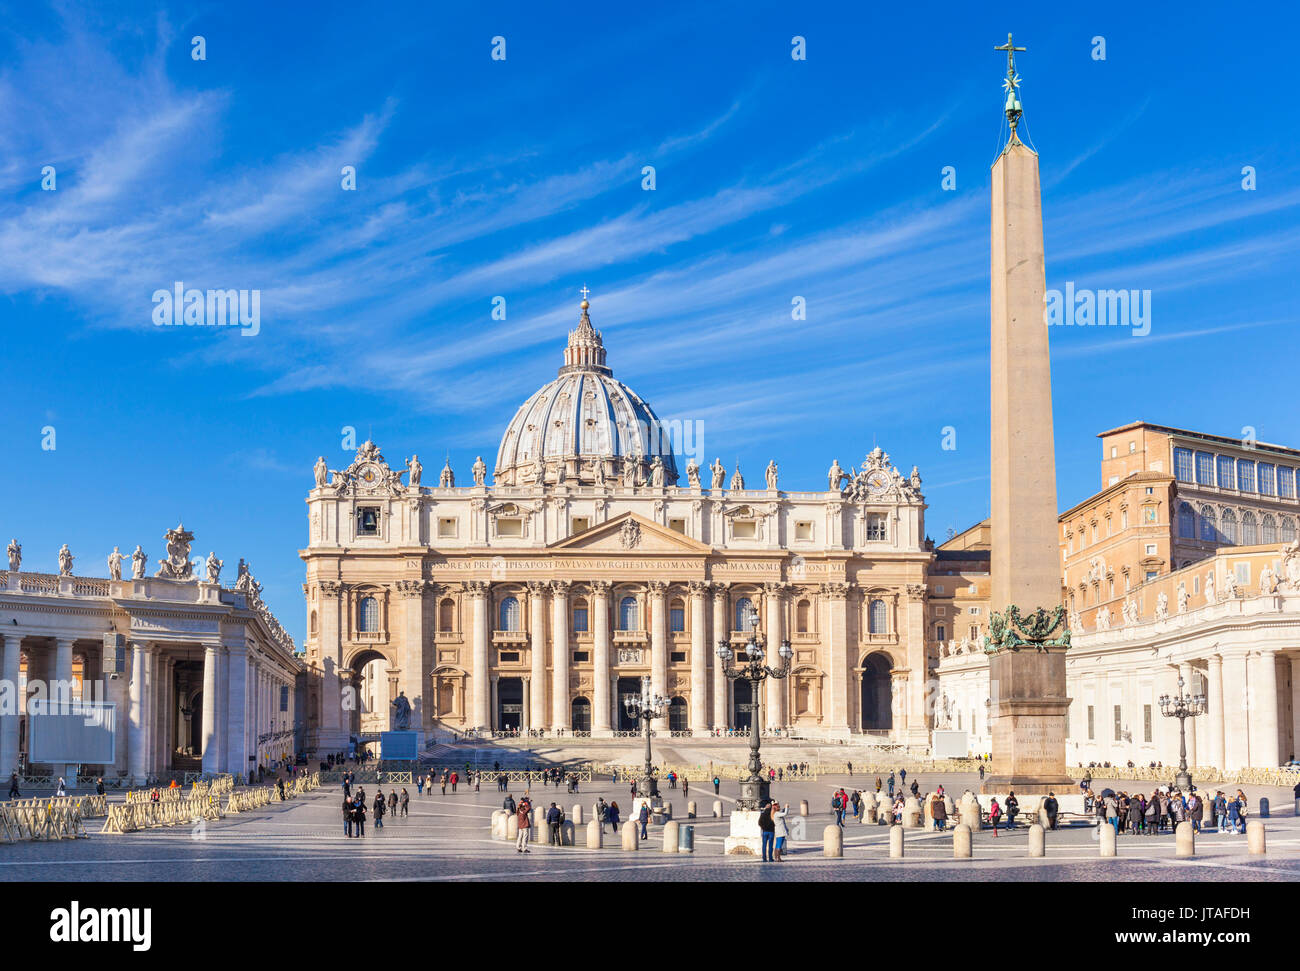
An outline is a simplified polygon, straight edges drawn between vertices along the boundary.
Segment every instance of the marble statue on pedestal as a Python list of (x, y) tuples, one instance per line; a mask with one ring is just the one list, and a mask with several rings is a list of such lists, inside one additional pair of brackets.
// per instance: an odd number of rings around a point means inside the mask
[(314, 469), (315, 484), (318, 489), (327, 486), (328, 476), (326, 461), (323, 456), (320, 456), (315, 464)]
[(138, 543), (131, 557), (132, 561), (132, 580), (144, 579), (145, 575), (147, 559), (147, 555), (143, 553), (141, 546)]
[(10, 541), (7, 548), (9, 570), (15, 572), (19, 571), (21, 564), (21, 560), (22, 548), (15, 538)]
[(156, 577), (175, 580), (196, 580), (189, 556), (193, 533), (184, 529), (183, 524), (178, 524), (177, 528), (168, 530), (164, 535), (167, 557), (159, 562), (159, 567), (155, 574)]
[(122, 580), (122, 564), (125, 557), (120, 551), (119, 547), (115, 546), (113, 550), (108, 556), (107, 561), (111, 580)]
[(687, 461), (686, 472), (690, 488), (695, 489), (699, 489), (701, 484), (700, 479), (700, 469), (698, 463), (693, 457)]
[(662, 488), (665, 483), (665, 469), (661, 457), (656, 454), (653, 458), (651, 465), (651, 485), (657, 488)]
[(393, 709), (391, 724), (391, 730), (398, 731), (410, 731), (411, 706), (404, 693), (400, 692), (397, 698), (389, 704)]
[(838, 460), (834, 459), (831, 466), (828, 471), (828, 491), (835, 492), (841, 492), (844, 482), (848, 477), (847, 473), (839, 465)]
[(472, 468), (472, 475), (476, 486), (483, 486), (485, 481), (486, 471), (486, 466), (481, 456), (478, 456)]
[(1226, 569), (1223, 591), (1224, 599), (1233, 599), (1237, 597), (1238, 593), (1238, 582), (1235, 572), (1231, 569)]
[(775, 460), (771, 460), (766, 468), (765, 473), (766, 485), (769, 490), (776, 490), (778, 482), (778, 467)]
[(210, 550), (205, 565), (207, 582), (215, 584), (219, 583), (220, 573), (225, 562), (215, 557), (215, 553)]
[(74, 556), (70, 553), (68, 545), (64, 543), (58, 553), (59, 573), (62, 576), (70, 576), (72, 573)]
[(711, 484), (712, 491), (722, 491), (725, 480), (725, 468), (722, 464), (719, 458), (715, 458), (715, 462), (709, 467), (712, 475)]
[(407, 465), (408, 471), (408, 485), (413, 488), (417, 488), (421, 485), (422, 471), (422, 466), (418, 459), (418, 455), (413, 454)]
[(1212, 603), (1216, 601), (1215, 592), (1215, 578), (1214, 569), (1207, 572), (1205, 579), (1204, 592), (1205, 599), (1207, 603)]

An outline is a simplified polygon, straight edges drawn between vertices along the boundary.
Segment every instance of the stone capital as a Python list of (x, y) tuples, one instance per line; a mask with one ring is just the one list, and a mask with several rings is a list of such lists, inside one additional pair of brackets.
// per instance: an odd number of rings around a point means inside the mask
[(490, 581), (480, 580), (469, 580), (464, 583), (465, 592), (472, 598), (478, 599), (487, 597), (490, 591), (491, 585)]
[(343, 588), (343, 584), (334, 580), (320, 580), (318, 585), (323, 598), (330, 599), (338, 598), (342, 594)]
[(837, 582), (826, 582), (821, 584), (820, 589), (821, 594), (829, 599), (836, 600), (845, 600), (853, 586), (849, 583), (836, 581)]

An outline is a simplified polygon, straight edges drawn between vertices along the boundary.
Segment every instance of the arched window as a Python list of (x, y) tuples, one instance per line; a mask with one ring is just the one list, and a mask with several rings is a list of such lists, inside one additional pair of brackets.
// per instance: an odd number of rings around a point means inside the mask
[(868, 616), (869, 630), (870, 634), (882, 634), (887, 633), (887, 614), (885, 601), (879, 598), (870, 600)]
[(735, 622), (733, 630), (748, 632), (753, 630), (754, 624), (751, 616), (752, 604), (750, 598), (742, 597), (735, 602), (734, 615)]
[(1221, 534), (1225, 542), (1233, 544), (1237, 544), (1237, 518), (1234, 510), (1230, 508), (1223, 510), (1221, 522)]
[(520, 611), (518, 599), (509, 595), (501, 601), (499, 607), (499, 631), (520, 631)]
[(1289, 517), (1283, 517), (1280, 524), (1279, 537), (1280, 542), (1287, 543), (1295, 542), (1296, 537), (1296, 530), (1295, 521)]
[(359, 632), (377, 632), (379, 628), (379, 621), (378, 602), (373, 596), (367, 596), (360, 601), (359, 608), (358, 628)]
[(588, 621), (588, 605), (586, 600), (582, 598), (578, 598), (573, 601), (572, 614), (573, 628), (574, 632), (587, 632), (589, 628)]
[(446, 598), (441, 601), (439, 608), (438, 623), (439, 632), (450, 632), (454, 630), (454, 615), (455, 608), (454, 601), (450, 598)]
[(313, 610), (310, 614), (310, 622), (309, 629), (311, 634), (315, 635), (318, 629), (317, 612)]
[(1255, 545), (1258, 541), (1257, 519), (1252, 511), (1247, 510), (1243, 514), (1241, 522), (1241, 541), (1242, 545)]
[(866, 539), (869, 541), (882, 541), (886, 539), (886, 521), (884, 515), (876, 513), (868, 514), (866, 526)]
[(1277, 531), (1276, 522), (1272, 514), (1265, 514), (1262, 519), (1261, 524), (1261, 529), (1260, 542), (1264, 544), (1271, 544), (1277, 542)]
[(805, 600), (800, 600), (796, 609), (796, 633), (809, 633), (810, 608), (809, 601)]
[(940, 642), (946, 641), (946, 627), (943, 623), (936, 625), (936, 640)]
[(1213, 542), (1217, 539), (1216, 522), (1216, 515), (1214, 509), (1208, 505), (1202, 505), (1200, 513), (1200, 540)]
[(688, 730), (687, 705), (684, 698), (678, 697), (673, 697), (670, 702), (669, 709), (669, 731), (674, 732), (683, 732)]
[(1191, 505), (1186, 502), (1182, 502), (1179, 507), (1178, 518), (1178, 523), (1179, 535), (1184, 538), (1194, 539), (1196, 534), (1195, 531), (1195, 514)]
[(621, 599), (619, 606), (619, 629), (626, 631), (639, 630), (639, 615), (637, 602), (635, 598), (630, 595)]
[(680, 599), (675, 599), (670, 603), (669, 614), (669, 628), (671, 632), (681, 632), (685, 631), (685, 619), (684, 602)]

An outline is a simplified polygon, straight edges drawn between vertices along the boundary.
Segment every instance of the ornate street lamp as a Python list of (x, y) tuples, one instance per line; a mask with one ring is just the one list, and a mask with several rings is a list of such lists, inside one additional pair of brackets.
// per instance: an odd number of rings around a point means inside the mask
[(1186, 734), (1185, 719), (1193, 718), (1205, 713), (1207, 709), (1207, 699), (1205, 695), (1186, 695), (1183, 691), (1185, 683), (1181, 675), (1178, 680), (1178, 695), (1172, 698), (1167, 695), (1161, 696), (1158, 702), (1163, 716), (1179, 718), (1180, 727), (1180, 766), (1174, 782), (1180, 790), (1187, 792), (1191, 790), (1192, 780), (1187, 766)]
[(767, 678), (784, 679), (789, 673), (793, 652), (788, 640), (783, 640), (778, 650), (781, 661), (776, 669), (764, 664), (764, 643), (759, 628), (759, 612), (750, 606), (750, 637), (743, 651), (749, 660), (740, 667), (733, 667), (733, 660), (738, 660), (726, 640), (719, 640), (717, 652), (727, 678), (734, 681), (742, 678), (750, 682), (753, 702), (751, 712), (748, 775), (740, 781), (740, 795), (736, 804), (738, 809), (757, 811), (769, 797), (769, 783), (761, 774), (760, 746), (761, 686)]
[(641, 696), (627, 696), (625, 703), (629, 717), (640, 720), (645, 740), (645, 762), (642, 776), (638, 781), (638, 797), (648, 799), (658, 796), (657, 784), (652, 767), (651, 742), (651, 721), (662, 717), (668, 708), (669, 700), (659, 695), (652, 696), (650, 678), (643, 675)]

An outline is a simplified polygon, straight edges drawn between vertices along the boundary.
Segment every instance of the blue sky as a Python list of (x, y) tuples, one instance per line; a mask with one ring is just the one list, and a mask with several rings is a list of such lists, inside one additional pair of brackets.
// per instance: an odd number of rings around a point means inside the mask
[[(394, 464), (418, 451), (432, 478), (447, 452), (462, 478), (478, 453), (492, 463), (502, 430), (524, 397), (554, 376), (584, 282), (614, 370), (665, 418), (703, 421), (705, 452), (756, 477), (776, 457), (785, 488), (822, 488), (831, 458), (848, 467), (877, 443), (924, 476), (929, 532), (939, 539), (988, 513), (988, 172), (999, 145), (1004, 58), (991, 49), (1015, 30), (1028, 134), (1041, 155), (1049, 287), (1151, 289), (1152, 332), (1139, 339), (1123, 328), (1055, 328), (1051, 332), (1059, 504), (1064, 509), (1099, 488), (1097, 432), (1139, 418), (1235, 436), (1251, 425), (1262, 440), (1300, 445), (1294, 339), (1300, 160), (1291, 50), (1298, 15), (1282, 5), (1231, 15), (1193, 4), (1171, 13), (1137, 4), (1089, 4), (1087, 12), (1038, 5), (654, 4), (311, 5), (242, 4), (49, 6), (0, 3), (0, 289), (5, 387), (0, 533), (24, 542), (24, 568), (54, 572), (61, 542), (78, 555), (77, 573), (102, 576), (111, 546), (162, 553), (162, 533), (183, 517), (201, 553), (249, 560), (279, 618), (299, 638), (306, 493), (317, 454), (343, 466), (342, 427), (373, 436)], [(153, 326), (151, 294), (174, 285), (261, 290), (261, 333)], [(340, 189), (341, 166), (357, 167), (357, 191)], [(807, 60), (791, 60), (792, 36), (806, 37)], [(791, 320), (792, 297), (807, 298), (807, 320)], [(490, 319), (493, 296), (506, 297), (507, 320)], [(657, 189), (642, 190), (642, 166), (656, 166)], [(506, 37), (506, 60), (490, 59), (493, 36)], [(956, 167), (957, 190), (941, 190), (943, 167)], [(40, 189), (45, 165), (57, 169), (55, 192)], [(205, 37), (207, 60), (191, 59), (193, 36)], [(1256, 167), (1257, 189), (1242, 191), (1245, 165)], [(956, 450), (941, 448), (944, 426), (956, 428)], [(1100, 34), (1107, 59), (1090, 56)]]

